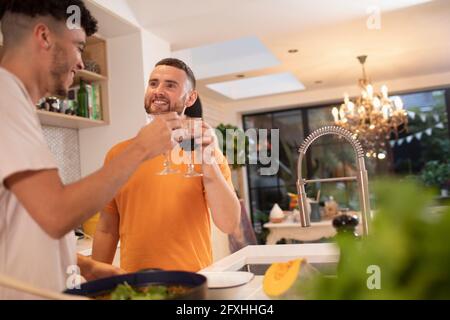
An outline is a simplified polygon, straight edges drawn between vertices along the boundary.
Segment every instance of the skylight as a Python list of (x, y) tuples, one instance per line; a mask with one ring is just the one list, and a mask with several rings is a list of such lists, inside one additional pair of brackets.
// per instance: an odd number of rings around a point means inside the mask
[(304, 85), (291, 73), (287, 72), (288, 73), (283, 73), (265, 76), (255, 77), (246, 79), (230, 81), (218, 83), (208, 84), (207, 87), (212, 90), (234, 100), (270, 95), (298, 91), (305, 89)]
[(238, 39), (195, 48), (181, 50), (173, 52), (172, 56), (186, 62), (193, 70), (198, 80), (243, 72), (257, 70), (275, 66), (280, 64), (279, 60), (275, 57), (257, 37), (247, 37)]

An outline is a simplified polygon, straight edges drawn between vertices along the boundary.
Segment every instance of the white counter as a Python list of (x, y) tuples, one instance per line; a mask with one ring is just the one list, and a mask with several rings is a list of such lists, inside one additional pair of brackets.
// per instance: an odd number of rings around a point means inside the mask
[(338, 249), (334, 244), (328, 243), (321, 244), (306, 244), (284, 245), (266, 245), (248, 246), (233, 254), (215, 263), (201, 271), (236, 271), (246, 264), (260, 264), (289, 261), (298, 258), (306, 258), (311, 263), (316, 263), (337, 262), (339, 258), (339, 253)]
[[(200, 272), (212, 272), (237, 271), (248, 264), (271, 264), (277, 262), (284, 262), (299, 258), (306, 258), (309, 263), (315, 263), (319, 264), (326, 263), (337, 263), (339, 259), (339, 249), (333, 244), (299, 244), (297, 245), (271, 245), (249, 246), (215, 263)], [(263, 292), (262, 287), (263, 275), (256, 275), (251, 282), (239, 287), (227, 289), (217, 289), (209, 290), (208, 298), (215, 300), (264, 300), (269, 299)]]

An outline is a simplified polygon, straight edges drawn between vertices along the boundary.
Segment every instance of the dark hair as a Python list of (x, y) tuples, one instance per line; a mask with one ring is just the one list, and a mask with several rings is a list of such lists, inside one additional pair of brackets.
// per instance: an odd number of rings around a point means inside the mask
[(91, 14), (82, 0), (0, 0), (0, 21), (7, 12), (14, 14), (20, 14), (34, 18), (38, 16), (50, 16), (59, 21), (65, 21), (70, 17), (71, 13), (67, 13), (68, 7), (73, 5), (78, 6), (81, 12), (81, 26), (88, 37), (97, 32), (97, 21)]
[(155, 67), (160, 66), (170, 66), (184, 71), (192, 85), (193, 89), (197, 88), (196, 87), (196, 81), (195, 76), (193, 72), (189, 66), (184, 62), (178, 59), (174, 58), (167, 58), (158, 62), (155, 66)]
[(198, 97), (194, 104), (190, 107), (185, 110), (185, 115), (191, 118), (202, 118), (203, 116), (202, 104), (200, 98)]

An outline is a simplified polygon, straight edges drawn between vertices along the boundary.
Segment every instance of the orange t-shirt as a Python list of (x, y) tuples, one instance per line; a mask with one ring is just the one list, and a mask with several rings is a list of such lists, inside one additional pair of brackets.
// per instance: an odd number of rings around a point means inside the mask
[[(161, 176), (157, 175), (163, 168), (164, 156), (159, 156), (143, 163), (120, 190), (103, 212), (119, 215), (120, 255), (121, 267), (130, 273), (149, 268), (158, 268), (166, 270), (179, 270), (196, 272), (212, 264), (211, 228), (210, 216), (205, 195), (202, 177), (186, 178), (181, 174)], [(105, 162), (109, 161), (116, 156), (129, 145), (130, 141), (125, 141), (113, 147), (107, 154)], [(224, 156), (220, 153), (220, 169), (228, 183), (232, 186), (230, 170)], [(172, 166), (185, 174), (188, 165), (182, 164)], [(201, 165), (196, 165), (196, 171), (201, 173)]]

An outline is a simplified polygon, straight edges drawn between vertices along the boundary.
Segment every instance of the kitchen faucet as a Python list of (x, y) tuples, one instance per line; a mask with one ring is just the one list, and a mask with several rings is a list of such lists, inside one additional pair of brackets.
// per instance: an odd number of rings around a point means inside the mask
[[(302, 227), (310, 227), (310, 217), (307, 210), (307, 198), (305, 190), (305, 185), (310, 183), (323, 182), (357, 181), (359, 193), (360, 207), (362, 215), (363, 235), (367, 236), (369, 231), (368, 223), (368, 219), (370, 219), (370, 207), (368, 185), (368, 176), (364, 160), (364, 151), (361, 144), (356, 138), (356, 136), (347, 130), (336, 126), (326, 126), (315, 131), (307, 137), (299, 149), (299, 156), (297, 170), (297, 186), (300, 215), (300, 222)], [(356, 155), (356, 164), (358, 171), (357, 176), (309, 180), (304, 180), (302, 177), (302, 162), (307, 150), (315, 140), (326, 135), (337, 135), (348, 141), (352, 146)]]

